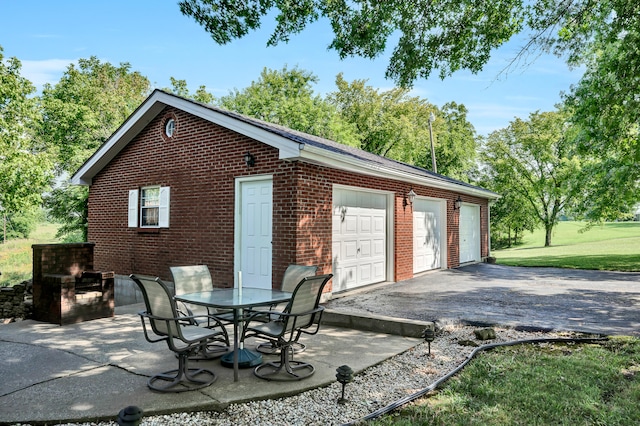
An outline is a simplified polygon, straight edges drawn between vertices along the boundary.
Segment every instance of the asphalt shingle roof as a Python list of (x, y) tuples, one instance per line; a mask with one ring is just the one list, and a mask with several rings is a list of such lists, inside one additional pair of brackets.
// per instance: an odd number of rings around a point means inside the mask
[(406, 173), (416, 175), (416, 177), (427, 177), (431, 179), (480, 190), (495, 198), (498, 194), (486, 189), (455, 179), (436, 173), (426, 169), (368, 152), (364, 150), (327, 139), (268, 122), (210, 105), (191, 100), (190, 101), (216, 112), (246, 123), (295, 142), (316, 147), (328, 151), (378, 165), (386, 168), (393, 169)]

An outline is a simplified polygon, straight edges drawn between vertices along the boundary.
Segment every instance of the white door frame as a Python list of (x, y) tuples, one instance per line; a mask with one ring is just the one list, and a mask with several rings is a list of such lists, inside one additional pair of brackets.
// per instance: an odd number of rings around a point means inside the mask
[[(235, 180), (235, 191), (234, 214), (234, 287), (238, 287), (238, 271), (240, 271), (242, 255), (242, 243), (241, 239), (242, 225), (242, 185), (247, 182), (264, 181), (271, 181), (273, 186), (273, 175), (255, 175), (257, 176), (237, 177)], [(273, 233), (273, 215), (271, 224)], [(272, 197), (272, 209), (273, 207), (273, 195)], [(273, 257), (270, 261), (273, 262)]]

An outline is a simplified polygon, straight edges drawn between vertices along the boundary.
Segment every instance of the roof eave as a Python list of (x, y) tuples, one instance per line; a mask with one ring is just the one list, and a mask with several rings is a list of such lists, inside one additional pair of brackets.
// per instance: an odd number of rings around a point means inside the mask
[(307, 144), (301, 152), (300, 158), (304, 160), (342, 170), (355, 172), (371, 176), (380, 177), (402, 181), (412, 184), (418, 184), (456, 192), (467, 195), (480, 197), (485, 199), (494, 200), (500, 198), (500, 195), (480, 187), (474, 187), (463, 184), (459, 184), (429, 176), (420, 175), (370, 162), (356, 158), (347, 157), (343, 155), (312, 146)]

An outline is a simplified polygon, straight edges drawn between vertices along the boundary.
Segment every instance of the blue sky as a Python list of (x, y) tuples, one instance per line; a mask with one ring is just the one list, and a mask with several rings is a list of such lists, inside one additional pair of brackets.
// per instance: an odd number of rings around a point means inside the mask
[[(0, 0), (0, 43), (5, 57), (17, 57), (22, 63), (22, 74), (40, 89), (44, 83), (56, 84), (71, 61), (92, 56), (115, 65), (128, 61), (133, 69), (148, 77), (155, 88), (170, 87), (170, 77), (186, 80), (192, 92), (202, 84), (216, 96), (224, 95), (234, 88), (244, 88), (257, 78), (264, 67), (275, 69), (298, 67), (313, 72), (321, 80), (314, 88), (317, 93), (324, 94), (335, 89), (335, 76), (342, 71), (346, 80), (367, 79), (370, 85), (383, 90), (393, 88), (393, 82), (383, 77), (389, 59), (385, 55), (373, 61), (357, 58), (339, 59), (338, 54), (325, 48), (331, 41), (331, 29), (327, 22), (317, 22), (289, 42), (273, 48), (266, 48), (266, 41), (274, 24), (265, 22), (261, 30), (225, 46), (218, 46), (194, 20), (181, 14), (176, 0), (116, 0), (102, 1), (80, 0)], [(475, 75), (463, 70), (442, 81), (436, 76), (416, 82), (411, 95), (419, 96), (438, 106), (452, 101), (464, 104), (469, 111), (468, 118), (481, 135), (507, 126), (514, 117), (526, 118), (531, 112), (552, 110), (561, 99), (560, 91), (566, 91), (580, 79), (581, 70), (571, 71), (562, 60), (549, 55), (540, 56), (529, 66), (513, 70), (505, 76), (499, 74), (513, 57), (522, 43), (515, 40), (496, 51), (482, 73)]]

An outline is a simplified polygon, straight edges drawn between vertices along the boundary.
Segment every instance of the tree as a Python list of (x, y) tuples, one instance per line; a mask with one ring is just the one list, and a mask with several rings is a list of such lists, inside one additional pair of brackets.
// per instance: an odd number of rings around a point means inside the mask
[(129, 63), (122, 63), (118, 68), (108, 63), (103, 63), (95, 57), (87, 59), (78, 59), (78, 67), (71, 63), (59, 82), (53, 87), (48, 84), (44, 85), (42, 96), (42, 106), (44, 113), (42, 135), (50, 145), (57, 148), (57, 167), (60, 172), (74, 172), (109, 137), (140, 104), (150, 92), (150, 84), (147, 78), (136, 72), (132, 72)]
[(614, 22), (611, 30), (598, 36), (597, 43), (591, 51), (585, 54), (587, 69), (581, 80), (565, 98), (567, 104), (573, 111), (572, 121), (579, 130), (578, 141), (581, 152), (590, 159), (586, 166), (590, 181), (595, 182), (585, 194), (584, 201), (579, 207), (579, 212), (591, 221), (617, 219), (640, 200), (640, 28), (640, 2), (617, 1), (621, 5), (627, 5), (626, 10), (620, 6), (615, 9), (621, 14)]
[(497, 183), (495, 190), (506, 189), (516, 202), (524, 202), (545, 229), (545, 246), (551, 245), (553, 227), (557, 224), (560, 214), (582, 195), (583, 188), (589, 184), (581, 174), (581, 160), (575, 149), (572, 131), (566, 128), (567, 118), (566, 114), (561, 112), (537, 112), (531, 114), (526, 122), (518, 118), (511, 122), (508, 128), (493, 132), (488, 137), (482, 152), (482, 158), (493, 181)]
[[(150, 84), (147, 78), (136, 72), (132, 72), (129, 63), (122, 63), (118, 68), (108, 63), (102, 63), (95, 56), (88, 59), (80, 59), (77, 66), (70, 64), (60, 81), (53, 87), (48, 84), (44, 87), (41, 100), (44, 117), (40, 133), (47, 146), (55, 148), (57, 174), (64, 176), (74, 172), (92, 155), (141, 103), (150, 92)], [(46, 202), (51, 211), (51, 215), (65, 224), (59, 231), (59, 236), (78, 231), (86, 241), (86, 211), (77, 211), (78, 208), (86, 209), (86, 191), (79, 191), (85, 198), (84, 202), (77, 200), (78, 190), (64, 186), (51, 193)], [(65, 190), (72, 190), (73, 193), (65, 194)]]
[[(428, 78), (435, 70), (444, 78), (463, 68), (478, 73), (489, 60), (493, 50), (507, 42), (516, 34), (523, 33), (527, 41), (505, 69), (528, 64), (544, 52), (566, 57), (570, 66), (587, 65), (589, 70), (569, 96), (568, 103), (575, 111), (574, 123), (581, 129), (580, 142), (584, 154), (593, 157), (591, 176), (596, 184), (580, 210), (590, 220), (613, 219), (640, 199), (638, 163), (640, 148), (638, 137), (640, 78), (640, 3), (636, 0), (537, 0), (526, 2), (519, 0), (441, 0), (334, 1), (312, 0), (285, 2), (274, 0), (248, 0), (240, 3), (223, 0), (184, 0), (180, 2), (180, 12), (193, 18), (221, 45), (254, 31), (267, 19), (275, 18), (276, 26), (266, 44), (270, 46), (287, 41), (314, 21), (326, 18), (333, 30), (333, 39), (328, 45), (342, 58), (357, 56), (373, 59), (391, 50), (386, 76), (402, 87), (409, 87), (419, 78)], [(607, 152), (607, 161), (597, 161), (597, 155)]]
[(35, 138), (35, 131), (38, 121), (38, 112), (35, 99), (29, 96), (35, 92), (35, 87), (26, 79), (20, 75), (21, 63), (17, 58), (8, 58), (5, 62), (0, 46), (0, 209), (2, 216), (11, 215), (26, 215), (42, 202), (41, 195), (47, 187), (52, 176), (52, 162), (45, 145)]
[(268, 47), (288, 41), (292, 35), (299, 33), (309, 24), (325, 17), (332, 27), (334, 37), (329, 46), (342, 58), (357, 56), (373, 59), (379, 56), (388, 49), (388, 43), (397, 39), (385, 74), (402, 87), (411, 86), (416, 79), (428, 77), (436, 69), (442, 79), (460, 69), (467, 69), (475, 73), (481, 70), (488, 61), (493, 50), (505, 43), (518, 33), (530, 31), (529, 42), (520, 53), (521, 58), (532, 49), (537, 48), (561, 54), (568, 51), (571, 60), (578, 60), (596, 33), (608, 32), (611, 22), (626, 23), (620, 17), (626, 9), (634, 7), (635, 0), (540, 0), (529, 2), (518, 0), (444, 0), (436, 2), (432, 0), (392, 0), (378, 1), (368, 0), (340, 1), (308, 0), (289, 2), (274, 0), (249, 0), (241, 2), (230, 2), (226, 0), (184, 0), (179, 2), (181, 13), (191, 17), (207, 31), (218, 44), (226, 44), (257, 29), (266, 18), (275, 16), (276, 26), (267, 43)]
[(172, 86), (171, 88), (165, 88), (164, 90), (186, 98), (189, 98), (205, 104), (213, 104), (215, 101), (215, 97), (211, 93), (207, 91), (205, 86), (201, 85), (194, 93), (189, 93), (188, 86), (186, 80), (170, 77), (170, 81)]
[(217, 101), (220, 107), (265, 121), (336, 141), (349, 145), (355, 145), (355, 129), (351, 125), (344, 121), (333, 107), (313, 91), (312, 85), (318, 82), (318, 78), (310, 72), (296, 68), (289, 69), (285, 66), (280, 70), (263, 69), (258, 80), (252, 82), (250, 86), (241, 90), (235, 89), (228, 95), (222, 97)]
[(88, 227), (88, 194), (89, 190), (87, 186), (69, 185), (67, 181), (61, 185), (53, 189), (49, 195), (45, 198), (50, 217), (62, 222), (60, 227), (57, 232), (57, 236), (64, 236), (66, 241), (70, 242), (83, 241), (87, 241)]
[(444, 104), (439, 113), (442, 118), (437, 117), (434, 123), (437, 141), (436, 152), (438, 171), (450, 177), (466, 181), (471, 181), (471, 173), (476, 167), (478, 144), (478, 137), (473, 126), (467, 119), (468, 111), (464, 105), (453, 102)]
[(409, 89), (397, 88), (386, 91), (380, 91), (366, 84), (366, 80), (355, 80), (349, 84), (340, 73), (336, 79), (337, 91), (328, 94), (327, 100), (337, 108), (343, 119), (356, 126), (360, 149), (429, 169), (432, 168), (430, 149), (429, 117), (432, 112), (436, 117), (433, 127), (438, 172), (451, 177), (468, 180), (467, 172), (474, 166), (476, 147), (476, 136), (473, 127), (466, 119), (466, 110), (464, 106), (449, 102), (440, 110), (422, 98), (409, 96)]
[(502, 196), (491, 205), (490, 224), (491, 249), (499, 249), (520, 244), (525, 231), (533, 232), (539, 224), (535, 211), (525, 197), (513, 189), (513, 183), (510, 179), (510, 175), (498, 173), (494, 167), (481, 167), (479, 177), (474, 183), (486, 188), (490, 188)]
[[(538, 224), (536, 217), (529, 204), (521, 195), (514, 191), (505, 188), (500, 192), (501, 197), (491, 208), (491, 237), (492, 249), (497, 249), (514, 246), (521, 243), (525, 231), (533, 232)], [(498, 185), (494, 185), (494, 190), (498, 189)]]
[(340, 73), (336, 78), (337, 91), (328, 94), (327, 98), (328, 102), (335, 106), (344, 120), (355, 126), (358, 140), (358, 147), (364, 150), (378, 155), (391, 157), (390, 152), (394, 153), (396, 157), (403, 156), (402, 160), (416, 164), (420, 151), (409, 149), (415, 145), (414, 140), (425, 137), (412, 131), (409, 124), (419, 122), (421, 114), (427, 114), (422, 120), (435, 108), (422, 99), (414, 98), (411, 102), (407, 96), (408, 90), (397, 88), (381, 93), (376, 89), (366, 84), (366, 80), (355, 80), (349, 84)]

